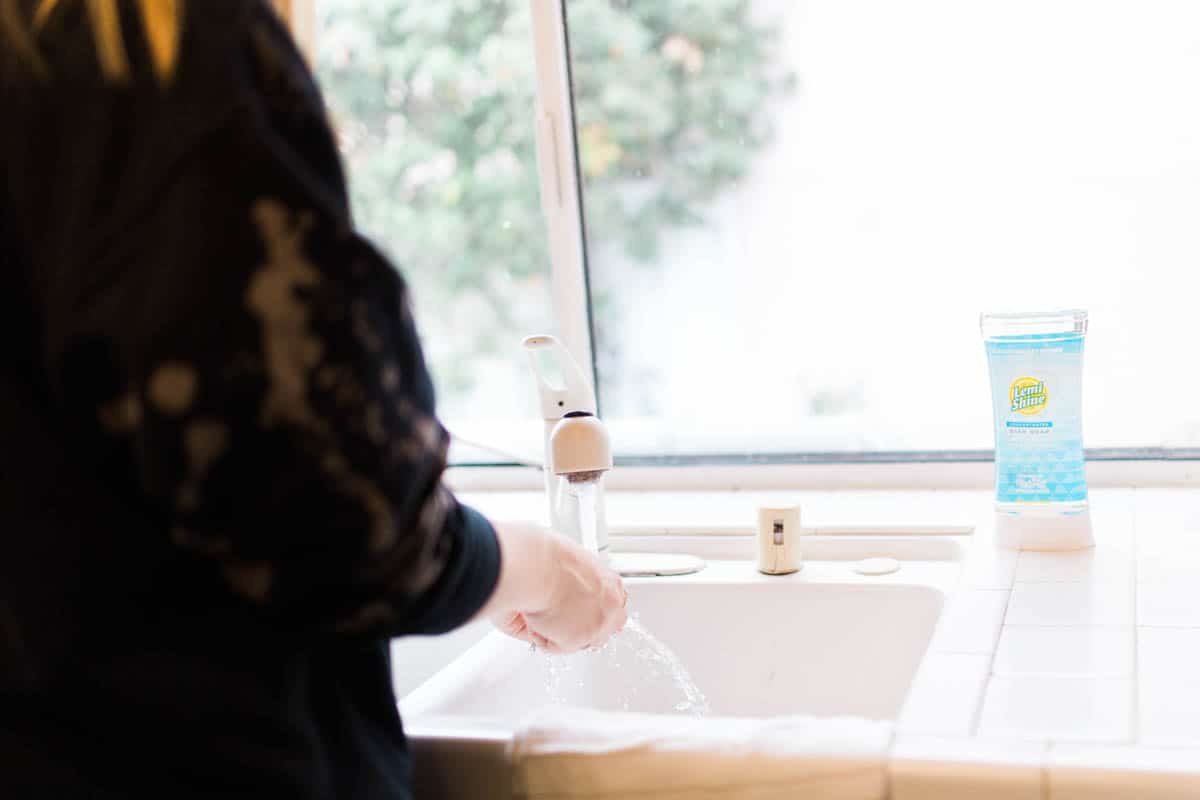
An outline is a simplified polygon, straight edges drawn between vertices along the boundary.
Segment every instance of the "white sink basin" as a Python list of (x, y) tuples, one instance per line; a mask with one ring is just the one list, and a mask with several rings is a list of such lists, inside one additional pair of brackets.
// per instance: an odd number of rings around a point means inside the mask
[[(877, 719), (896, 718), (957, 573), (958, 543), (943, 538), (924, 541), (915, 538), (835, 541), (832, 536), (810, 549), (822, 557), (791, 576), (763, 576), (750, 561), (728, 559), (744, 552), (746, 542), (687, 542), (687, 549), (712, 559), (702, 572), (689, 576), (629, 579), (630, 607), (644, 627), (672, 649), (708, 698), (713, 716), (765, 717), (794, 714), (853, 715)], [(628, 632), (619, 634), (605, 651), (555, 659), (495, 632), (405, 698), (400, 705), (418, 763), (418, 787), (438, 796), (487, 796), (489, 787), (506, 786), (504, 748), (521, 717), (549, 704), (670, 714), (684, 697), (663, 667), (636, 654), (646, 646)], [(866, 553), (900, 558), (901, 569), (892, 575), (869, 577), (853, 572), (854, 560)]]

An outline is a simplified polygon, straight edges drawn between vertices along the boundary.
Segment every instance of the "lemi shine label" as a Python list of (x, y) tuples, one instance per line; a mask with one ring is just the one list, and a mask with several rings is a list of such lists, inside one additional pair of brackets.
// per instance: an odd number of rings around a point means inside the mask
[(1002, 341), (988, 341), (987, 346), (991, 371), (996, 431), (996, 498), (999, 502), (1023, 503), (1078, 502), (1087, 499), (1081, 424), (1081, 392), (1083, 339), (1081, 335), (1048, 339), (1015, 337)]
[(1022, 377), (1012, 382), (1009, 393), (1010, 405), (1010, 410), (1029, 416), (1040, 414), (1046, 407), (1047, 397), (1045, 382), (1031, 377)]

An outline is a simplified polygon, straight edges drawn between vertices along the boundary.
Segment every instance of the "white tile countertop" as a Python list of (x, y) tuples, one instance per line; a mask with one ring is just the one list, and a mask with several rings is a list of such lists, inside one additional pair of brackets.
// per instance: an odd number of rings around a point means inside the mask
[[(891, 797), (897, 800), (1132, 798), (1200, 798), (1200, 489), (1125, 489), (1094, 491), (1091, 496), (1096, 548), (1072, 553), (998, 552), (991, 541), (991, 493), (978, 491), (810, 492), (611, 492), (607, 501), (611, 528), (683, 525), (751, 526), (758, 505), (801, 504), (806, 525), (961, 525), (972, 528), (958, 590), (951, 594), (898, 721), (891, 765)], [(497, 519), (539, 517), (544, 500), (538, 492), (462, 494), (463, 499)]]

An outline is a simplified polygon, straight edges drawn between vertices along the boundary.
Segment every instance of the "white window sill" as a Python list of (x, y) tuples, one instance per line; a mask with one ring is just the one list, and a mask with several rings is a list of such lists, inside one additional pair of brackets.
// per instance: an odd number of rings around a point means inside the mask
[[(991, 490), (995, 469), (991, 462), (869, 463), (653, 466), (619, 466), (604, 478), (609, 491), (721, 491), (780, 490), (803, 491), (882, 490)], [(1161, 488), (1200, 488), (1200, 461), (1183, 460), (1107, 461), (1088, 461), (1087, 474), (1091, 489), (1156, 487)], [(447, 471), (446, 482), (458, 492), (542, 490), (543, 478), (540, 468), (520, 466), (516, 467), (454, 467)]]

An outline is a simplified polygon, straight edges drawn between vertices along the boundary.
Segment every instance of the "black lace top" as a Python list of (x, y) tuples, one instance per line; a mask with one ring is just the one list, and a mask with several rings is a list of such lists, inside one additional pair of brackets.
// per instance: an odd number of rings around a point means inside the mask
[(341, 167), (318, 91), (289, 37), (263, 0), (192, 0), (188, 8), (178, 72), (167, 86), (157, 79), (139, 31), (136, 3), (121, 3), (132, 76), (118, 85), (102, 78), (81, 2), (61, 2), (37, 37), (40, 68), (0, 51), (0, 725), (0, 797), (131, 797), (393, 798), (406, 796), (409, 766), (390, 681), (388, 637), (449, 630), (471, 617), (492, 593), (500, 552), (490, 525), (441, 486), (448, 436), (438, 422), (403, 279), (352, 226)]

